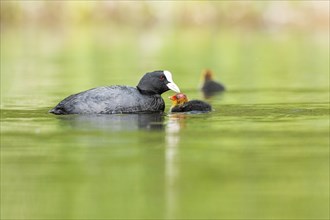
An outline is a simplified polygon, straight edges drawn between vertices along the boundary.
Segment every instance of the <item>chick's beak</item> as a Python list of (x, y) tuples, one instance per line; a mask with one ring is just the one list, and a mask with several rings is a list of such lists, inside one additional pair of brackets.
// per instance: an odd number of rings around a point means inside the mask
[(180, 89), (179, 88), (174, 82), (171, 82), (165, 85), (169, 88), (169, 89), (174, 91), (178, 93), (180, 93)]
[(169, 96), (168, 98), (173, 101), (176, 100), (175, 97), (176, 96)]

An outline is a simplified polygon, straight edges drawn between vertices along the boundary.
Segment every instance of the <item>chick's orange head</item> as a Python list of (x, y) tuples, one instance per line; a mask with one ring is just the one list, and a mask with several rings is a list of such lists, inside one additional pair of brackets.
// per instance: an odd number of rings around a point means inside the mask
[(205, 71), (204, 69), (203, 76), (204, 74), (204, 78), (207, 82), (207, 80), (212, 80), (213, 78), (213, 72), (211, 70), (207, 69)]
[(178, 93), (174, 95), (169, 97), (172, 101), (174, 105), (175, 104), (180, 104), (184, 103), (188, 101), (188, 99), (186, 95), (182, 93)]

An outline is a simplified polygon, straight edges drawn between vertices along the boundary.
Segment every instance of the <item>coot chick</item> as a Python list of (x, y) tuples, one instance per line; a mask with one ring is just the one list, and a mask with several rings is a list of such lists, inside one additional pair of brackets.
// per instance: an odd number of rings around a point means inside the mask
[(213, 80), (213, 72), (210, 70), (205, 70), (203, 73), (204, 82), (201, 89), (204, 94), (205, 97), (208, 97), (216, 94), (217, 93), (225, 91), (225, 89), (224, 85)]
[(207, 103), (200, 100), (194, 100), (188, 101), (188, 99), (186, 95), (182, 93), (176, 93), (178, 94), (169, 97), (172, 101), (172, 106), (170, 110), (172, 112), (190, 112), (192, 111), (207, 112), (212, 110), (212, 106)]
[(144, 75), (136, 87), (113, 85), (115, 86), (107, 86), (95, 88), (72, 95), (62, 100), (59, 104), (49, 111), (50, 113), (57, 114), (109, 114), (126, 113), (157, 112), (164, 111), (165, 103), (161, 96), (161, 94), (171, 89), (176, 92), (181, 92), (177, 85), (173, 82), (171, 72), (164, 70), (159, 70), (157, 71), (149, 72)]

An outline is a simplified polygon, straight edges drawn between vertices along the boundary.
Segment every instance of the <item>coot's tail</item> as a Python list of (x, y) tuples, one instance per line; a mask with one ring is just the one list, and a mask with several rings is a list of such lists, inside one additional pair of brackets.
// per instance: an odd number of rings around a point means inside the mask
[(47, 112), (52, 113), (57, 115), (60, 115), (67, 114), (67, 113), (64, 109), (56, 107), (55, 107)]

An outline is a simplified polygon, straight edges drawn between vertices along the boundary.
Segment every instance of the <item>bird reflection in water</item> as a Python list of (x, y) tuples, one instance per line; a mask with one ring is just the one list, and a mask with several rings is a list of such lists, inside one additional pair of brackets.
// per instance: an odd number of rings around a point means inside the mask
[(175, 217), (176, 210), (177, 204), (177, 194), (178, 194), (176, 185), (179, 175), (178, 158), (179, 148), (178, 150), (180, 139), (180, 131), (185, 125), (185, 119), (187, 116), (186, 114), (182, 114), (169, 114), (168, 121), (166, 125), (166, 138), (165, 161), (165, 173), (166, 207), (166, 218), (171, 219)]
[(58, 116), (59, 119), (61, 119), (61, 124), (65, 126), (69, 126), (76, 129), (81, 130), (93, 130), (116, 131), (120, 131), (145, 130), (164, 130), (164, 123), (163, 125), (164, 118), (164, 112), (158, 112), (156, 113), (148, 113), (126, 114), (107, 114), (73, 115), (66, 115)]

